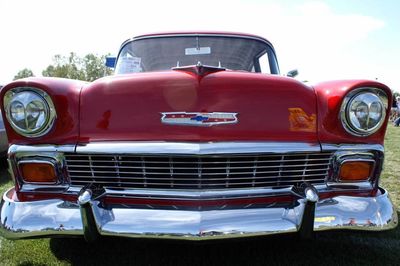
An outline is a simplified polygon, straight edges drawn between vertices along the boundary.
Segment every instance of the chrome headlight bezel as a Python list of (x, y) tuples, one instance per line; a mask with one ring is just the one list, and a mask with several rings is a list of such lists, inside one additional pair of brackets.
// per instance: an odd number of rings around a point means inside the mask
[[(18, 87), (10, 90), (5, 93), (3, 101), (6, 117), (11, 127), (20, 135), (30, 138), (40, 137), (48, 133), (52, 128), (57, 117), (55, 108), (50, 96), (43, 90), (38, 88), (30, 87)], [(21, 93), (31, 93), (35, 97), (40, 100), (41, 100), (45, 108), (45, 116), (43, 124), (39, 128), (32, 130), (27, 129), (19, 126), (13, 121), (11, 113), (11, 106), (17, 96), (21, 95)]]
[[(386, 112), (388, 105), (388, 98), (386, 93), (382, 89), (367, 87), (356, 89), (347, 94), (344, 99), (341, 106), (340, 111), (340, 118), (343, 126), (346, 131), (351, 134), (358, 137), (366, 137), (371, 135), (378, 131), (382, 126), (385, 120), (386, 116)], [(379, 100), (381, 107), (382, 113), (379, 122), (371, 128), (366, 129), (359, 127), (352, 122), (350, 116), (350, 109), (354, 100), (364, 94), (373, 94)]]

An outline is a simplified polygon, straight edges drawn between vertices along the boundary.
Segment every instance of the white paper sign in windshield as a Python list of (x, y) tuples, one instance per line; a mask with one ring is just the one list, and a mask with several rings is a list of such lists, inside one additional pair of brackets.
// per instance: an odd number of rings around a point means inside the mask
[(207, 54), (211, 54), (211, 48), (209, 47), (201, 47), (197, 48), (195, 47), (193, 48), (186, 48), (185, 51), (185, 55), (198, 55)]
[(140, 66), (141, 62), (141, 58), (137, 57), (123, 57), (122, 59), (121, 57), (120, 68), (120, 73), (136, 73), (141, 72), (141, 68)]

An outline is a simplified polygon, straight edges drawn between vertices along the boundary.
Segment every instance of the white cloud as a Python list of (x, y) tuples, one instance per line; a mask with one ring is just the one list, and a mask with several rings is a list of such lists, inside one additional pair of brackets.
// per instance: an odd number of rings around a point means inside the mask
[(288, 19), (290, 22), (284, 25), (283, 29), (287, 34), (277, 36), (279, 48), (284, 55), (280, 57), (282, 65), (298, 65), (305, 79), (349, 78), (349, 75), (358, 75), (364, 66), (362, 66), (350, 51), (354, 46), (359, 44), (364, 45), (364, 40), (368, 38), (371, 33), (385, 26), (383, 21), (371, 17), (354, 14), (336, 14), (328, 5), (317, 2), (310, 2), (295, 8), (296, 13)]

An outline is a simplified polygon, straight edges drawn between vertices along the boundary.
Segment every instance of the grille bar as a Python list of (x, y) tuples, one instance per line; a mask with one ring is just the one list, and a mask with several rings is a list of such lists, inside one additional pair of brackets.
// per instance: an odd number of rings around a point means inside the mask
[[(211, 170), (218, 170), (225, 169), (223, 170), (230, 169), (246, 169), (250, 168), (248, 166), (244, 167), (241, 167), (229, 166), (228, 162), (226, 167), (202, 167), (202, 169)], [(146, 166), (146, 169), (178, 169), (176, 170), (194, 169), (191, 167), (176, 167), (169, 165), (170, 166), (160, 167), (150, 166)], [(142, 169), (142, 166), (118, 166), (119, 169), (123, 168), (124, 169)], [(276, 166), (257, 166), (255, 163), (254, 168), (255, 169), (272, 168), (276, 168)], [(291, 165), (281, 166), (285, 168), (288, 167), (301, 167), (305, 165), (303, 164), (297, 164), (295, 165)], [(74, 164), (74, 167), (80, 167), (84, 168), (88, 166), (87, 165), (81, 164)], [(326, 166), (326, 162), (321, 164), (308, 164), (311, 166)], [(103, 166), (99, 165), (95, 167), (98, 168), (109, 168), (109, 166)], [(74, 161), (69, 161), (72, 162), (76, 162)]]
[[(255, 174), (254, 171), (244, 172), (231, 172), (230, 175), (248, 175), (278, 173), (282, 171), (277, 170), (279, 171), (257, 171)], [(78, 173), (109, 174), (113, 174), (116, 172), (114, 171), (94, 171), (96, 170), (89, 171), (85, 171), (71, 170), (70, 173)], [(118, 173), (121, 174), (133, 174), (135, 175), (142, 174), (142, 172), (138, 172), (128, 171), (129, 172), (119, 170)], [(210, 175), (221, 175), (221, 173), (198, 173), (198, 177)], [(308, 169), (302, 171), (304, 176), (307, 176), (306, 172), (311, 171), (318, 171), (325, 170), (323, 169)], [(164, 172), (150, 172), (145, 174), (149, 175), (162, 175), (166, 173)], [(193, 172), (181, 172), (180, 173), (176, 173), (173, 175), (193, 175)], [(300, 171), (298, 170), (287, 170), (284, 172), (289, 173), (296, 173)], [(329, 168), (324, 169), (326, 170)]]
[[(307, 175), (292, 175), (289, 177), (293, 178), (297, 178), (302, 179), (299, 181), (311, 181), (315, 180), (314, 176), (315, 177), (321, 176), (321, 174), (311, 174)], [(266, 179), (281, 178), (281, 176), (257, 176), (253, 177), (250, 177), (255, 180), (260, 179)], [(196, 181), (199, 179), (197, 178), (179, 178), (181, 177), (175, 179), (178, 181)], [(128, 176), (124, 177), (118, 177), (121, 179), (129, 179), (136, 180), (141, 179), (143, 178), (132, 176)], [(103, 176), (97, 176), (98, 182), (102, 182), (102, 180), (109, 180), (110, 178), (111, 177)], [(166, 180), (166, 178), (158, 177), (147, 177), (146, 180)], [(92, 177), (79, 175), (74, 175), (74, 178), (80, 178), (84, 179), (84, 178), (88, 179), (88, 178), (92, 180), (93, 178)], [(251, 179), (246, 177), (230, 177), (229, 180), (246, 179), (246, 180)], [(225, 180), (228, 178), (207, 178), (207, 182), (209, 180)], [(304, 177), (312, 177), (308, 179)]]
[(131, 155), (67, 154), (66, 159), (67, 171), (72, 185), (80, 186), (91, 183), (108, 188), (133, 189), (139, 188), (166, 189), (209, 189), (252, 188), (266, 188), (285, 187), (307, 182), (314, 184), (320, 184), (325, 182), (329, 170), (332, 154), (326, 153), (283, 154), (231, 155), (208, 155), (195, 156), (171, 155), (145, 156)]
[[(325, 158), (317, 158), (315, 159), (310, 159), (308, 160), (304, 159), (303, 160), (297, 159), (299, 160), (294, 159), (290, 160), (290, 159), (284, 161), (288, 162), (295, 161), (301, 162), (310, 161), (324, 161), (327, 159)], [(145, 162), (147, 163), (162, 164), (167, 164), (170, 162), (166, 161), (153, 161), (149, 160)], [(76, 162), (88, 162), (85, 160), (74, 159), (74, 157), (79, 157), (77, 156), (69, 156), (70, 160)], [(259, 163), (267, 163), (274, 162), (278, 163), (282, 160), (263, 160), (265, 161), (260, 160)], [(214, 162), (203, 162), (205, 164), (224, 164), (227, 162), (221, 161), (218, 161)], [(245, 163), (252, 163), (255, 161), (243, 161), (237, 162), (233, 161), (232, 163), (234, 164)], [(136, 161), (134, 160), (132, 161), (127, 160), (122, 162), (131, 163), (141, 163), (141, 161)], [(182, 162), (176, 161), (175, 164), (188, 164), (192, 162)], [(109, 163), (111, 161), (107, 160), (97, 160), (97, 162)], [(118, 162), (120, 160), (116, 159), (117, 163)], [(202, 162), (197, 163), (202, 164)], [(119, 157), (121, 156), (117, 156), (117, 158)], [(98, 155), (95, 156), (98, 157)]]
[[(240, 182), (234, 183), (236, 182), (231, 182), (230, 185), (250, 185), (253, 183), (251, 182)], [(143, 183), (139, 182), (121, 182), (121, 184), (128, 185), (139, 185)], [(219, 183), (211, 183), (207, 184), (202, 185), (204, 186), (217, 186), (221, 184)], [(256, 184), (272, 184), (276, 183), (271, 181), (271, 182), (266, 181), (264, 182), (259, 182)], [(159, 183), (146, 183), (149, 185), (164, 185), (166, 184), (161, 182)], [(175, 186), (193, 186), (190, 184), (175, 184)], [(292, 181), (281, 181), (281, 183), (290, 182), (294, 182)], [(87, 181), (78, 181), (81, 183), (85, 183), (85, 185)], [(302, 182), (302, 180), (297, 180), (297, 182)], [(105, 182), (104, 182), (104, 184), (109, 184)], [(76, 182), (78, 182), (77, 180)], [(116, 187), (118, 187), (117, 185)]]

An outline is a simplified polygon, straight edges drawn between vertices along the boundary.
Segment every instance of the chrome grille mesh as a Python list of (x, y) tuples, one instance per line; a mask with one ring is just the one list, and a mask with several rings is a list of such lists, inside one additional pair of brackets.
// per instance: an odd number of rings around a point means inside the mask
[(325, 183), (331, 158), (331, 153), (309, 153), (305, 154), (280, 154), (233, 155), (203, 156), (161, 155), (155, 156), (79, 154), (65, 154), (68, 174), (72, 185), (83, 185), (91, 183), (112, 189), (125, 188), (177, 189), (218, 189), (241, 188), (277, 188), (300, 184), (305, 181), (314, 184)]

